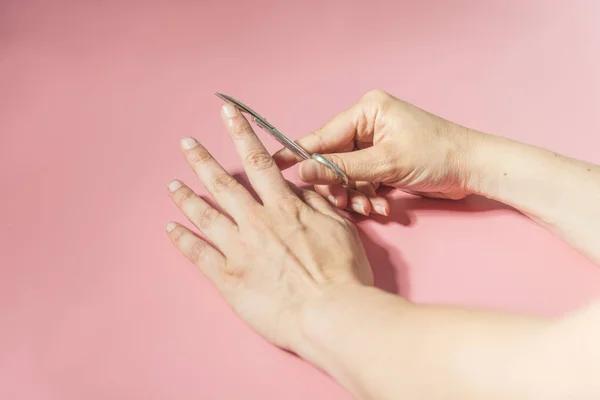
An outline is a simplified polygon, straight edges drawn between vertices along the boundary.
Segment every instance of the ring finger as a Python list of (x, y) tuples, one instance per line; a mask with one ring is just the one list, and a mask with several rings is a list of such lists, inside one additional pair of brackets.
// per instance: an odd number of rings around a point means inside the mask
[(238, 233), (237, 226), (228, 218), (210, 205), (183, 183), (177, 180), (172, 180), (168, 186), (170, 196), (174, 202), (188, 219), (199, 229), (202, 234), (220, 250), (225, 251), (233, 236)]

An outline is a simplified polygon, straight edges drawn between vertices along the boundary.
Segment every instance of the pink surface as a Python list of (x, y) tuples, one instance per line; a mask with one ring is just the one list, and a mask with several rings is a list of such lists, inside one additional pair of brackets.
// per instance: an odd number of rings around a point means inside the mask
[[(598, 2), (436, 1), (412, 2), (306, 1), (302, 2), (250, 1), (145, 2), (0, 1), (0, 254), (0, 399), (214, 399), (259, 398), (268, 399), (349, 398), (332, 380), (295, 357), (271, 347), (242, 324), (223, 303), (205, 278), (179, 255), (164, 235), (165, 222), (182, 217), (166, 197), (165, 184), (176, 176), (199, 188), (178, 151), (178, 139), (189, 134), (198, 137), (232, 173), (241, 166), (220, 122), (218, 90), (248, 102), (294, 138), (314, 129), (372, 88), (382, 88), (431, 111), (462, 124), (549, 147), (575, 157), (600, 163), (600, 6)], [(481, 306), (551, 315), (574, 309), (600, 293), (600, 270), (541, 228), (516, 213), (476, 199), (452, 204), (397, 196), (391, 221), (359, 221), (380, 286), (398, 291), (416, 301)], [(278, 146), (266, 138), (270, 150)]]

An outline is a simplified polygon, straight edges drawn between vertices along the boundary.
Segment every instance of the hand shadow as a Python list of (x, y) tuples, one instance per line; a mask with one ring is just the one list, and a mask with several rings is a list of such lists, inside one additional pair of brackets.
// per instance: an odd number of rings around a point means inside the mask
[(374, 278), (374, 286), (387, 292), (400, 295), (406, 298), (410, 298), (410, 287), (409, 270), (401, 255), (400, 251), (394, 247), (381, 245), (382, 241), (375, 232), (371, 231), (367, 233), (360, 225), (356, 225), (358, 231), (373, 272)]
[(236, 172), (231, 174), (232, 177), (237, 180), (240, 184), (246, 188), (255, 199), (255, 200), (261, 204), (263, 204), (260, 198), (256, 192), (251, 184), (247, 175), (244, 171), (239, 171), (241, 172)]
[(387, 189), (380, 194), (388, 199), (390, 203), (390, 216), (382, 216), (374, 213), (367, 217), (357, 215), (353, 216), (353, 220), (360, 221), (367, 219), (373, 220), (381, 224), (385, 224), (396, 223), (405, 226), (411, 226), (416, 222), (417, 218), (415, 211), (448, 211), (466, 213), (474, 213), (504, 211), (519, 212), (513, 208), (505, 204), (476, 195), (472, 195), (460, 200), (453, 200), (426, 198), (406, 193), (399, 190)]

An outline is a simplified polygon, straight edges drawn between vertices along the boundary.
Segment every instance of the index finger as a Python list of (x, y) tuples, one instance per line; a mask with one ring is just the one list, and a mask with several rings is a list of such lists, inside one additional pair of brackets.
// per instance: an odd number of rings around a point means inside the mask
[[(362, 107), (358, 104), (336, 115), (327, 123), (319, 129), (307, 135), (295, 142), (311, 154), (315, 153), (324, 154), (335, 152), (347, 152), (353, 150), (354, 146), (354, 140), (358, 130), (361, 120)], [(280, 169), (283, 170), (291, 167), (302, 160), (286, 147), (273, 154), (273, 158)]]

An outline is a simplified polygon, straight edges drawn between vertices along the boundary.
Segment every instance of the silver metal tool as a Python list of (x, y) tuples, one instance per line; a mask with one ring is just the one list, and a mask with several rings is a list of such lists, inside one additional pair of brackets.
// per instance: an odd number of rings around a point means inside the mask
[(303, 159), (312, 159), (322, 164), (335, 173), (342, 185), (347, 186), (349, 182), (349, 180), (346, 174), (342, 169), (322, 155), (317, 153), (310, 154), (300, 146), (277, 129), (259, 114), (241, 102), (227, 95), (220, 93), (214, 93), (220, 98), (234, 105), (243, 112), (244, 112), (252, 116), (255, 123), (264, 130), (271, 134), (276, 140), (299, 157)]

